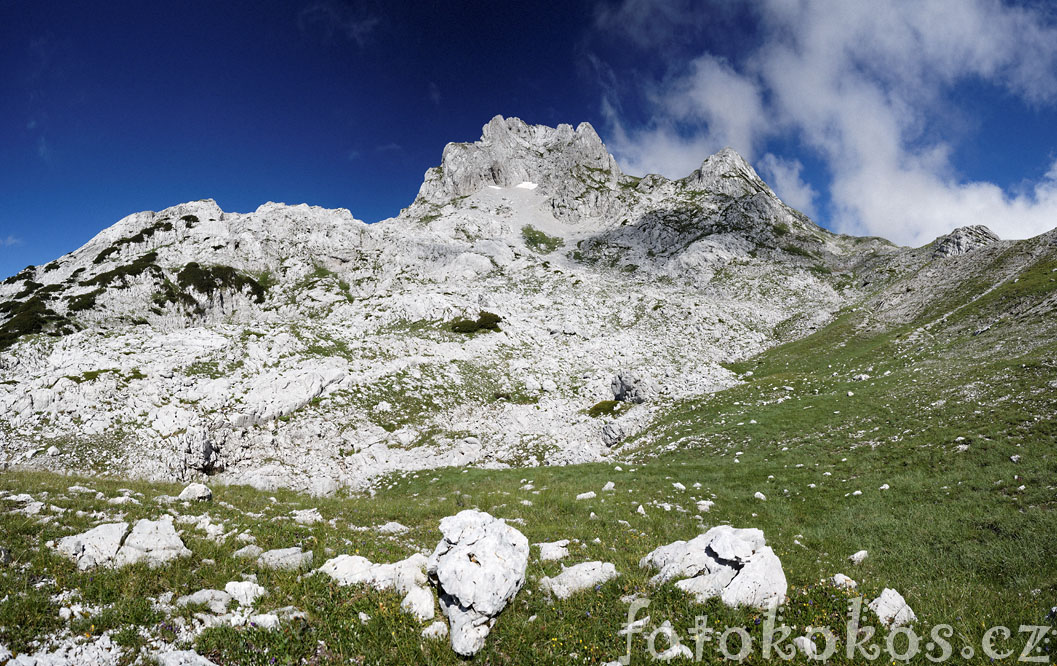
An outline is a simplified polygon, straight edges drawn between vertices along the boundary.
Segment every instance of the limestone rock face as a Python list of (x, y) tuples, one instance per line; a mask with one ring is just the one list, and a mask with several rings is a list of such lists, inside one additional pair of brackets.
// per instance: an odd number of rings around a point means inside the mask
[(989, 245), (1001, 239), (987, 227), (982, 225), (973, 225), (958, 228), (948, 234), (937, 239), (933, 244), (933, 257), (941, 258), (958, 256), (970, 253), (978, 248)]
[(483, 128), (481, 139), (474, 143), (449, 143), (444, 149), (441, 166), (427, 172), (416, 202), (441, 203), (456, 197), (470, 195), (487, 186), (510, 188), (523, 185), (551, 198), (555, 218), (575, 223), (585, 217), (598, 218), (618, 208), (616, 190), (623, 174), (590, 124), (582, 122), (575, 130), (569, 125), (560, 125), (556, 128), (528, 125), (519, 119), (496, 116)]
[(442, 611), (449, 619), (452, 648), (461, 656), (472, 656), (480, 650), (496, 618), (524, 584), (529, 552), (529, 541), (519, 531), (487, 513), (473, 510), (466, 510), (441, 520), (440, 527), (443, 537), (428, 561), (427, 572), (438, 589)]
[(660, 584), (678, 578), (677, 587), (693, 595), (700, 604), (717, 595), (728, 606), (747, 606), (766, 608), (780, 604), (787, 593), (787, 583), (780, 560), (766, 542), (762, 531), (754, 528), (741, 529), (720, 525), (689, 541), (678, 541), (656, 549), (640, 560), (640, 566), (657, 569), (658, 573), (650, 580), (652, 584)]

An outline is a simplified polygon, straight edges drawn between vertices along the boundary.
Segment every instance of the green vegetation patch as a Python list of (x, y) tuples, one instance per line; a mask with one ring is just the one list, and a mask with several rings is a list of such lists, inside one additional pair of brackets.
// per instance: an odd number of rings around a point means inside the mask
[(223, 265), (203, 266), (194, 261), (186, 265), (177, 276), (176, 285), (185, 290), (192, 289), (209, 297), (220, 291), (225, 290), (236, 292), (248, 291), (257, 304), (264, 303), (266, 290), (258, 281), (232, 267)]
[(552, 237), (530, 225), (526, 225), (522, 227), (522, 237), (528, 247), (534, 251), (541, 254), (548, 254), (564, 246), (564, 240), (558, 237)]
[(458, 333), (469, 334), (475, 333), (480, 330), (491, 331), (500, 331), (499, 323), (503, 320), (499, 315), (485, 311), (480, 311), (478, 318), (476, 320), (465, 318), (459, 318), (453, 321), (450, 326), (451, 330)]

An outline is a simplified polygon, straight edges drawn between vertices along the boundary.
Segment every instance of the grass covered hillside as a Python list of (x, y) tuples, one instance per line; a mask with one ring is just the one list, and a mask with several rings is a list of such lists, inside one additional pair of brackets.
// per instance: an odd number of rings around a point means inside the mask
[[(917, 616), (915, 631), (926, 638), (934, 625), (951, 624), (953, 657), (972, 647), (971, 663), (990, 663), (981, 648), (990, 626), (1010, 626), (1011, 639), (994, 643), (1013, 662), (1033, 639), (1020, 625), (1037, 625), (1052, 633), (1057, 595), (1057, 399), (1057, 339), (1053, 311), (1057, 263), (1046, 252), (1020, 261), (996, 287), (965, 284), (916, 313), (895, 317), (882, 306), (849, 309), (823, 330), (732, 367), (745, 381), (732, 389), (681, 403), (622, 446), (623, 463), (525, 469), (449, 469), (392, 476), (372, 494), (327, 498), (217, 486), (212, 502), (165, 504), (155, 498), (180, 492), (178, 486), (11, 471), (3, 473), (2, 543), (13, 559), (0, 576), (0, 642), (17, 654), (62, 644), (113, 641), (115, 663), (148, 663), (175, 648), (192, 648), (215, 664), (459, 664), (445, 638), (423, 638), (424, 624), (400, 609), (400, 595), (363, 586), (341, 586), (319, 573), (268, 570), (233, 554), (252, 538), (263, 549), (297, 546), (314, 552), (314, 569), (336, 554), (359, 554), (374, 562), (394, 562), (436, 547), (439, 519), (473, 507), (506, 519), (534, 544), (569, 539), (567, 558), (544, 563), (532, 546), (525, 586), (502, 612), (474, 664), (602, 664), (625, 654), (628, 606), (636, 597), (649, 599), (647, 631), (632, 635), (632, 663), (647, 662), (649, 634), (667, 620), (692, 648), (695, 616), (706, 615), (712, 628), (742, 627), (757, 644), (747, 663), (758, 663), (767, 616), (759, 610), (725, 608), (716, 598), (700, 605), (669, 583), (653, 587), (638, 560), (655, 548), (720, 524), (760, 528), (781, 560), (790, 590), (779, 612), (796, 637), (810, 627), (832, 627), (838, 651), (827, 663), (864, 663), (864, 656), (846, 657), (847, 604), (858, 596), (871, 601), (885, 588), (897, 589)], [(45, 545), (120, 514), (128, 521), (173, 512), (191, 556), (152, 570), (145, 565), (83, 571)], [(223, 621), (203, 606), (175, 606), (174, 599), (203, 589), (218, 589), (252, 575), (268, 594), (256, 600), (252, 613), (293, 607), (302, 612), (271, 629)], [(590, 559), (613, 563), (620, 576), (561, 601), (540, 590), (540, 579)], [(701, 662), (724, 663), (715, 639), (702, 644)], [(859, 583), (853, 592), (827, 580), (841, 572)], [(879, 302), (917, 279), (913, 274), (877, 296)], [(391, 520), (409, 528), (397, 535), (378, 528)], [(1032, 655), (1050, 661), (1050, 646), (1041, 641)], [(318, 509), (319, 522), (295, 520), (309, 509)], [(878, 627), (877, 618), (865, 609), (862, 624)], [(847, 559), (861, 549), (869, 553), (860, 565)], [(1008, 249), (987, 260), (1009, 263)], [(872, 642), (884, 646), (884, 629)], [(910, 662), (931, 663), (922, 653)]]

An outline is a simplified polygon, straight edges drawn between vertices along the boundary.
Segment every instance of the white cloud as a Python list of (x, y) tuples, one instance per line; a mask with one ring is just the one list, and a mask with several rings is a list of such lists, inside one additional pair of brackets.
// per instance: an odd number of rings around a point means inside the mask
[(5, 237), (0, 236), (0, 246), (7, 247), (23, 245), (22, 239), (12, 235), (8, 235)]
[[(628, 170), (651, 170), (679, 176), (721, 145), (731, 145), (751, 159), (771, 136), (795, 139), (820, 157), (832, 178), (828, 190), (833, 212), (832, 226), (841, 231), (885, 236), (901, 243), (920, 245), (963, 224), (986, 224), (1004, 237), (1028, 237), (1057, 226), (1057, 167), (1023, 193), (1012, 194), (988, 182), (972, 182), (960, 177), (950, 157), (960, 137), (944, 129), (944, 120), (963, 110), (950, 109), (952, 86), (978, 80), (1034, 106), (1052, 106), (1057, 99), (1057, 30), (1038, 12), (989, 0), (865, 3), (830, 0), (767, 0), (757, 6), (760, 43), (733, 66), (706, 52), (663, 81), (650, 82), (642, 89), (652, 121), (645, 127), (632, 127), (614, 111), (621, 107), (610, 98), (603, 107), (614, 130), (613, 148)], [(758, 162), (791, 205), (812, 203), (814, 193), (801, 179), (799, 164), (788, 156), (769, 155)]]
[(803, 181), (801, 177), (802, 165), (799, 160), (784, 159), (768, 152), (757, 163), (762, 175), (768, 182), (782, 200), (790, 206), (813, 218), (817, 215), (815, 205), (817, 193), (811, 185)]

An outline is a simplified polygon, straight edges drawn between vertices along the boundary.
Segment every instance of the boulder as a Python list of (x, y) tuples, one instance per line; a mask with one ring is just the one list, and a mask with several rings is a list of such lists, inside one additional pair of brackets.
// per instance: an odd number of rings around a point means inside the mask
[(867, 605), (878, 617), (883, 624), (892, 627), (910, 624), (916, 621), (916, 615), (899, 593), (893, 589), (885, 588), (879, 596)]
[(341, 585), (368, 585), (378, 590), (392, 589), (405, 595), (400, 607), (422, 621), (432, 619), (435, 614), (433, 595), (427, 586), (428, 581), (424, 572), (427, 561), (425, 555), (415, 554), (404, 560), (393, 563), (373, 563), (361, 556), (344, 554), (328, 560), (317, 571), (329, 576)]
[(226, 583), (224, 591), (242, 606), (252, 606), (256, 599), (267, 594), (266, 589), (254, 582), (250, 581), (233, 581)]
[(619, 575), (613, 564), (596, 561), (578, 564), (568, 568), (563, 568), (562, 572), (554, 577), (545, 577), (540, 580), (539, 585), (541, 590), (552, 594), (559, 599), (566, 599), (576, 593), (611, 580)]
[(554, 542), (544, 542), (536, 544), (540, 550), (540, 561), (551, 561), (563, 559), (569, 555), (568, 546), (570, 542), (567, 538)]
[(611, 382), (611, 388), (615, 400), (624, 402), (635, 403), (642, 403), (646, 401), (650, 388), (647, 382), (639, 376), (626, 372), (615, 375)]
[(204, 589), (189, 595), (181, 596), (176, 601), (176, 606), (197, 605), (206, 605), (213, 614), (220, 614), (225, 612), (232, 598), (227, 592), (213, 589)]
[(192, 483), (186, 487), (179, 495), (177, 499), (181, 501), (210, 501), (212, 498), (212, 493), (210, 489), (203, 484), (197, 483)]
[(192, 555), (174, 529), (172, 517), (167, 515), (154, 522), (143, 518), (137, 522), (114, 558), (114, 566), (119, 567), (145, 560), (152, 568), (176, 559)]
[(655, 585), (680, 578), (675, 587), (693, 595), (700, 604), (717, 595), (727, 606), (750, 606), (758, 608), (769, 608), (782, 602), (787, 591), (787, 582), (779, 558), (766, 543), (762, 531), (753, 528), (741, 529), (720, 525), (689, 541), (679, 541), (655, 549), (640, 561), (640, 566), (657, 569), (658, 573), (649, 581)]
[(313, 555), (312, 551), (303, 552), (299, 547), (282, 548), (266, 551), (259, 555), (257, 562), (260, 567), (265, 568), (283, 570), (295, 570), (311, 565)]
[(254, 544), (250, 544), (233, 552), (233, 556), (242, 559), (256, 559), (264, 552), (262, 548)]
[(528, 540), (521, 532), (487, 513), (474, 510), (466, 510), (441, 520), (440, 529), (444, 536), (427, 562), (427, 573), (438, 589), (442, 611), (449, 618), (452, 649), (461, 656), (470, 657), (480, 650), (497, 617), (524, 584), (529, 554)]
[(605, 424), (602, 429), (602, 438), (603, 442), (606, 446), (611, 448), (619, 444), (625, 437), (625, 432), (618, 422), (613, 421)]
[(101, 524), (82, 534), (61, 538), (56, 545), (56, 550), (74, 560), (81, 571), (97, 566), (112, 563), (121, 547), (122, 542), (128, 530), (128, 522)]

